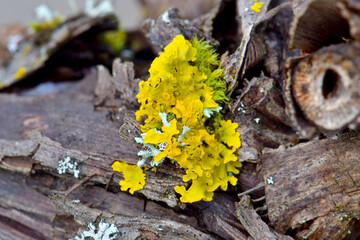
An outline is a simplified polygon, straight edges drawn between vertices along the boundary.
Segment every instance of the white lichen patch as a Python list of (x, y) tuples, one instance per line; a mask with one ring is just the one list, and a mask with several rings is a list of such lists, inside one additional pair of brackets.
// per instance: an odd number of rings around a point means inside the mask
[(161, 20), (167, 23), (170, 23), (170, 19), (168, 11), (164, 12), (161, 16)]
[(167, 114), (165, 113), (161, 113), (160, 111), (159, 115), (161, 119), (164, 126), (169, 127), (170, 127), (170, 125), (167, 119)]
[(191, 130), (189, 127), (185, 126), (183, 126), (183, 130), (181, 136), (180, 134), (177, 141), (180, 143), (180, 146), (185, 146), (185, 143), (181, 142), (181, 140), (185, 135), (187, 132)]
[(220, 112), (221, 109), (222, 111), (222, 107), (220, 106), (218, 106), (214, 108), (204, 108), (203, 111), (203, 115), (208, 118), (210, 118), (213, 114), (215, 112)]
[(77, 169), (78, 165), (78, 163), (74, 161), (68, 156), (69, 157), (64, 158), (64, 159), (59, 161), (58, 164), (57, 170), (59, 174), (64, 174), (67, 172), (74, 175), (75, 178), (79, 178), (79, 175), (80, 171), (81, 170)]
[(98, 226), (98, 230), (96, 232), (96, 227), (91, 223), (90, 222), (88, 226), (89, 230), (84, 232), (79, 235), (81, 236), (77, 236), (73, 239), (68, 239), (71, 240), (83, 240), (87, 239), (102, 240), (112, 240), (116, 239), (117, 235), (119, 232), (118, 228), (113, 224), (111, 224), (105, 223), (103, 219), (102, 218)]
[(97, 16), (106, 14), (114, 12), (114, 8), (111, 1), (109, 0), (104, 0), (97, 4), (95, 0), (86, 0), (85, 3), (85, 8), (84, 12), (89, 16)]
[(267, 183), (267, 184), (272, 185), (274, 184), (274, 181), (272, 176), (270, 176), (270, 177), (266, 179)]

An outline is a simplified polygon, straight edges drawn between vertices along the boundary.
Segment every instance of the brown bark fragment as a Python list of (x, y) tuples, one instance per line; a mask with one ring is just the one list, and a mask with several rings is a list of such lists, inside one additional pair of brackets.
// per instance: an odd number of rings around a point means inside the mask
[(281, 144), (287, 144), (290, 142), (296, 142), (296, 137), (295, 132), (291, 129), (289, 120), (285, 113), (284, 106), (284, 102), (281, 97), (281, 93), (273, 79), (266, 77), (262, 74), (259, 78), (253, 78), (246, 87), (235, 103), (230, 104), (230, 109), (235, 112), (233, 114), (236, 118), (233, 120), (239, 124), (240, 137), (242, 142), (242, 146), (238, 151), (238, 156), (241, 161), (248, 161), (257, 162), (261, 157), (261, 152), (264, 147), (276, 148)]
[[(360, 135), (356, 132), (330, 138), (303, 143), (287, 149), (283, 148), (263, 152), (263, 167), (264, 179), (267, 183), (265, 188), (269, 219), (276, 230), (282, 233), (291, 229), (299, 230), (303, 227), (309, 225), (305, 230), (297, 233), (299, 237), (308, 237), (308, 239), (342, 239), (343, 229), (350, 229), (353, 223), (352, 219), (359, 218), (360, 214), (359, 205), (359, 188), (360, 174), (359, 163)], [(339, 221), (339, 215), (343, 217)]]
[(349, 25), (350, 29), (350, 33), (353, 39), (357, 40), (358, 42), (360, 39), (360, 6), (359, 2), (358, 2), (354, 0), (347, 0), (345, 1), (339, 2), (337, 5), (340, 10), (341, 15), (346, 19)]
[(120, 59), (118, 58), (113, 61), (112, 72), (111, 76), (109, 72), (103, 65), (98, 66), (98, 75), (97, 84), (95, 88), (95, 94), (98, 95), (94, 105), (98, 105), (110, 107), (123, 107), (130, 104), (130, 108), (135, 106), (137, 102), (136, 96), (139, 90), (138, 84), (140, 79), (135, 79), (134, 64), (131, 62), (126, 62), (122, 63)]

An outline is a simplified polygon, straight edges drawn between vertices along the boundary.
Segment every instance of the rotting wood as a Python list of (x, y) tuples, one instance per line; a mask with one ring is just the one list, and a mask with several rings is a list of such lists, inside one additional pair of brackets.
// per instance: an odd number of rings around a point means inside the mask
[[(91, 221), (98, 223), (102, 217), (108, 222), (117, 224), (124, 238), (170, 239), (179, 238), (250, 239), (249, 234), (256, 239), (290, 239), (283, 235), (272, 231), (271, 227), (296, 238), (318, 239), (356, 237), (359, 217), (357, 195), (359, 142), (356, 131), (328, 138), (299, 144), (296, 130), (304, 130), (306, 134), (298, 134), (303, 138), (311, 139), (321, 129), (328, 137), (328, 132), (313, 123), (299, 106), (299, 83), (292, 83), (284, 87), (285, 59), (291, 56), (299, 56), (300, 50), (291, 51), (287, 50), (289, 25), (293, 17), (303, 6), (305, 0), (283, 1), (265, 1), (260, 15), (250, 11), (249, 7), (253, 2), (223, 0), (212, 12), (190, 22), (177, 16), (176, 11), (171, 10), (163, 15), (148, 29), (156, 49), (167, 44), (178, 32), (188, 34), (188, 38), (198, 31), (213, 42), (220, 41), (219, 51), (233, 49), (241, 36), (243, 41), (236, 55), (222, 55), (231, 94), (229, 117), (239, 123), (242, 143), (238, 156), (243, 163), (236, 187), (226, 192), (216, 192), (212, 202), (201, 202), (187, 205), (179, 203), (173, 189), (175, 185), (184, 184), (181, 180), (183, 172), (166, 161), (157, 169), (157, 173), (147, 172), (147, 184), (144, 189), (133, 195), (119, 191), (118, 181), (122, 180), (122, 174), (112, 172), (111, 165), (116, 160), (137, 164), (137, 144), (133, 138), (140, 135), (139, 126), (132, 116), (136, 108), (137, 81), (134, 77), (133, 64), (114, 61), (112, 75), (104, 67), (99, 67), (97, 79), (93, 76), (76, 83), (65, 83), (63, 90), (48, 94), (36, 92), (38, 88), (7, 94), (1, 94), (0, 121), (4, 128), (0, 128), (0, 182), (10, 194), (0, 194), (0, 236), (18, 239), (62, 239), (72, 237), (84, 230)], [(339, 41), (350, 41), (357, 36), (358, 3), (353, 0), (340, 0), (336, 6), (336, 14), (347, 21), (350, 27), (350, 36), (341, 36)], [(80, 180), (70, 174), (60, 175), (56, 170), (58, 161), (67, 157), (79, 163)], [(251, 195), (256, 210), (242, 197), (240, 209), (244, 223), (235, 220), (235, 196), (242, 191)], [(306, 61), (313, 55), (289, 60), (288, 76), (294, 76), (302, 61)], [(247, 22), (245, 18), (238, 22), (233, 11), (221, 11), (221, 6), (234, 10), (235, 1), (239, 9), (250, 15)], [(233, 31), (238, 25), (251, 24), (251, 31), (244, 35)], [(291, 101), (291, 113), (284, 111), (283, 96)], [(40, 206), (53, 210), (44, 213), (35, 205), (37, 196), (40, 200)], [(53, 200), (66, 211), (58, 210), (47, 196), (53, 196)], [(300, 177), (304, 177), (318, 186), (301, 182)], [(276, 177), (286, 180), (282, 186)], [(258, 171), (264, 158), (263, 172)], [(266, 147), (279, 149), (262, 151)], [(265, 182), (266, 196), (262, 190)], [(351, 42), (353, 48), (358, 43)], [(294, 119), (299, 126), (295, 128)], [(147, 67), (140, 72), (146, 73)], [(340, 129), (352, 126), (348, 124)]]
[[(224, 68), (224, 80), (228, 86), (228, 95), (230, 96), (233, 92), (238, 84), (237, 80), (243, 76), (245, 69), (244, 64), (248, 47), (248, 45), (251, 40), (251, 33), (255, 25), (259, 22), (263, 20), (266, 13), (266, 10), (261, 11), (261, 12), (257, 14), (253, 14), (251, 10), (251, 6), (253, 3), (249, 1), (237, 1), (237, 12), (240, 19), (239, 22), (239, 27), (238, 34), (242, 36), (241, 39), (240, 44), (234, 53), (229, 56), (225, 55), (221, 57), (221, 64)], [(268, 1), (263, 1), (263, 9), (266, 9), (268, 6), (270, 1), (266, 0)], [(246, 61), (249, 65), (258, 60), (256, 59)], [(253, 49), (260, 49), (257, 47), (253, 47)], [(258, 56), (258, 54), (255, 55)]]
[[(35, 188), (45, 196), (57, 193), (63, 195), (67, 194), (73, 200), (80, 199), (95, 208), (101, 206), (108, 211), (114, 208), (119, 215), (130, 207), (126, 207), (122, 210), (109, 202), (118, 197), (125, 199), (126, 193), (111, 193), (108, 191), (119, 191), (118, 183), (122, 178), (120, 173), (114, 173), (111, 168), (112, 161), (123, 160), (134, 164), (138, 161), (136, 148), (121, 140), (117, 133), (119, 123), (109, 120), (107, 111), (95, 111), (92, 104), (95, 99), (93, 93), (96, 83), (96, 76), (92, 76), (76, 83), (72, 83), (68, 90), (42, 96), (29, 97), (10, 94), (3, 94), (0, 98), (4, 102), (0, 110), (8, 114), (0, 116), (4, 128), (0, 129), (1, 154), (0, 167), (9, 171), (30, 174), (29, 180)], [(157, 168), (157, 173), (147, 171), (147, 185), (135, 195), (134, 199), (141, 199), (142, 194), (151, 200), (132, 206), (142, 209), (146, 206), (147, 211), (156, 212), (156, 201), (165, 203), (169, 206), (185, 208), (183, 212), (170, 214), (167, 207), (160, 210), (158, 216), (170, 216), (177, 221), (184, 222), (172, 217), (178, 214), (198, 230), (211, 231), (213, 235), (237, 236), (242, 233), (238, 230), (239, 224), (229, 224), (234, 222), (230, 210), (221, 208), (222, 204), (232, 205), (233, 201), (229, 198), (225, 198), (204, 204), (200, 203), (196, 206), (190, 208), (197, 212), (203, 212), (190, 220), (189, 216), (194, 214), (183, 204), (179, 203), (173, 189), (176, 185), (184, 184), (181, 179), (183, 174), (181, 170), (176, 168), (171, 164), (166, 162)], [(80, 171), (80, 179), (76, 179), (71, 174), (59, 175), (56, 170), (58, 161), (68, 156), (79, 163), (78, 167)], [(93, 185), (108, 186), (106, 192), (102, 187), (95, 190), (99, 196), (107, 196), (102, 200), (98, 200), (95, 193), (86, 197), (90, 186)], [(23, 125), (23, 119), (28, 120), (30, 115), (34, 120), (31, 125)], [(65, 224), (71, 222), (62, 215), (57, 217)], [(206, 222), (211, 226), (211, 230), (202, 229)], [(125, 112), (117, 112), (123, 120)], [(211, 218), (216, 220), (213, 224), (206, 221)], [(17, 223), (19, 219), (11, 217)], [(201, 222), (201, 225), (196, 225), (196, 221)], [(10, 226), (7, 231), (14, 231)], [(18, 167), (20, 159), (22, 168)], [(74, 140), (73, 132), (77, 132)], [(93, 144), (100, 141), (103, 144)], [(84, 183), (85, 178), (91, 178)], [(26, 134), (31, 139), (26, 139)], [(105, 205), (101, 205), (103, 200)], [(4, 204), (0, 202), (0, 206)]]
[(318, 239), (343, 239), (349, 232), (356, 231), (352, 227), (356, 219), (360, 219), (359, 200), (359, 189), (360, 173), (359, 165), (360, 136), (358, 131), (330, 138), (303, 143), (290, 148), (281, 147), (277, 149), (264, 151), (262, 171), (264, 175), (266, 198), (266, 203), (268, 207), (268, 216), (275, 229), (281, 233), (291, 230), (297, 231), (297, 238)]
[(291, 77), (296, 66), (304, 57), (298, 57), (296, 58), (289, 58), (285, 66), (286, 70), (286, 76), (284, 90), (284, 95), (283, 93), (285, 104), (285, 109), (286, 113), (290, 120), (292, 128), (298, 132), (299, 138), (310, 139), (319, 134), (315, 126), (305, 118), (303, 113), (299, 109), (293, 97), (292, 88), (292, 79)]
[(300, 61), (294, 69), (290, 78), (293, 97), (307, 120), (311, 122), (324, 133), (335, 133), (345, 128), (356, 128), (360, 121), (360, 94), (360, 87), (358, 83), (360, 80), (360, 44), (339, 44), (323, 48), (313, 53)]

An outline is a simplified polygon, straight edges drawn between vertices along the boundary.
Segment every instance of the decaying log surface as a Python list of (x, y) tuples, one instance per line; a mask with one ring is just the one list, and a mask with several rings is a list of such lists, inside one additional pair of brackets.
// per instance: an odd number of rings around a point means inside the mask
[[(72, 216), (75, 212), (84, 217), (80, 210), (85, 204), (91, 207), (96, 217), (106, 215), (110, 221), (130, 229), (125, 231), (129, 233), (125, 239), (133, 239), (132, 236), (152, 236), (154, 240), (161, 236), (165, 239), (184, 238), (193, 239), (192, 234), (202, 235), (204, 239), (224, 237), (228, 239), (241, 235), (241, 227), (236, 218), (226, 206), (233, 206), (236, 199), (221, 195), (208, 203), (199, 203), (189, 208), (179, 202), (174, 190), (174, 186), (184, 184), (181, 179), (182, 173), (171, 164), (159, 166), (157, 172), (147, 172), (147, 185), (134, 197), (119, 191), (118, 181), (122, 180), (122, 175), (112, 171), (111, 165), (114, 160), (126, 161), (133, 164), (137, 164), (137, 149), (119, 138), (118, 129), (123, 121), (125, 113), (130, 111), (125, 107), (115, 110), (109, 119), (108, 108), (96, 111), (93, 104), (96, 100), (94, 92), (97, 76), (92, 75), (77, 83), (68, 83), (67, 89), (51, 94), (30, 97), (11, 94), (1, 94), (0, 119), (2, 126), (0, 130), (0, 168), (4, 177), (3, 184), (9, 186), (18, 181), (26, 184), (13, 191), (13, 195), (0, 195), (0, 206), (8, 209), (6, 214), (1, 214), (5, 219), (0, 224), (8, 224), (2, 230), (3, 236), (13, 236), (9, 239), (50, 239), (56, 233), (59, 239), (73, 237), (80, 227), (89, 223), (79, 222), (77, 216), (75, 220), (81, 225), (75, 224)], [(70, 174), (59, 175), (57, 169), (59, 161), (67, 157), (77, 162), (80, 173), (80, 180)], [(71, 213), (58, 210), (47, 197), (55, 194), (69, 197), (67, 201), (80, 200), (81, 204), (73, 204), (73, 209)], [(47, 208), (54, 208), (46, 213), (34, 210), (30, 207), (36, 204), (37, 196), (44, 200)], [(8, 203), (23, 203), (22, 214), (31, 215), (26, 218), (28, 222), (24, 222), (24, 215), (9, 214), (19, 208)], [(28, 189), (35, 196), (27, 198), (28, 203), (23, 200), (24, 196), (20, 188)], [(155, 202), (163, 202), (181, 212), (175, 212), (171, 209)], [(130, 66), (125, 63), (119, 63), (118, 67), (122, 69)], [(44, 231), (33, 226), (48, 226)], [(29, 233), (29, 238), (22, 238), (24, 231)], [(55, 212), (45, 219), (41, 215)], [(116, 101), (119, 105), (124, 100), (119, 97)], [(134, 216), (139, 217), (135, 222), (129, 221)], [(145, 200), (142, 195), (155, 201)], [(19, 231), (16, 226), (23, 226)], [(10, 179), (9, 174), (15, 175)], [(23, 95), (30, 94), (23, 91)], [(4, 187), (5, 192), (10, 190)], [(194, 213), (198, 213), (195, 218)]]
[[(238, 33), (241, 37), (240, 43), (238, 47), (234, 53), (229, 56), (227, 54), (223, 55), (221, 60), (221, 64), (224, 68), (224, 81), (227, 82), (229, 95), (234, 91), (238, 83), (238, 78), (242, 78), (246, 68), (244, 65), (245, 61), (249, 65), (253, 63), (258, 61), (259, 57), (261, 58), (263, 55), (262, 53), (261, 55), (262, 46), (256, 47), (258, 45), (250, 45), (253, 50), (259, 50), (260, 54), (255, 54), (256, 58), (251, 60), (246, 61), (246, 57), (247, 51), (248, 46), (251, 40), (251, 34), (256, 24), (263, 20), (266, 13), (266, 11), (263, 11), (258, 14), (254, 14), (250, 9), (253, 3), (249, 1), (237, 1), (237, 13), (240, 19)], [(263, 8), (267, 9), (270, 1), (263, 1)]]
[(281, 233), (293, 230), (297, 231), (296, 238), (319, 239), (342, 239), (349, 233), (356, 231), (353, 226), (360, 217), (359, 193), (360, 171), (359, 167), (360, 135), (358, 131), (331, 138), (303, 143), (287, 149), (282, 147), (275, 150), (264, 151), (262, 170), (267, 183), (265, 187), (266, 199), (268, 210), (268, 216), (273, 227)]
[[(68, 156), (77, 161), (80, 165), (80, 171), (87, 176), (97, 175), (94, 179), (104, 184), (108, 182), (112, 174), (111, 163), (115, 160), (125, 160), (130, 163), (137, 164), (137, 149), (120, 139), (117, 133), (119, 125), (115, 122), (107, 120), (108, 111), (94, 111), (93, 102), (93, 97), (76, 91), (84, 90), (80, 85), (89, 85), (91, 80), (93, 88), (95, 79), (93, 75), (92, 79), (87, 79), (77, 86), (72, 86), (72, 91), (67, 90), (59, 93), (54, 96), (50, 95), (37, 98), (2, 95), (0, 97), (3, 104), (0, 110), (3, 114), (1, 120), (3, 128), (0, 131), (0, 139), (5, 139), (20, 140), (24, 139), (23, 133), (31, 133), (30, 139), (39, 144), (38, 149), (35, 154), (28, 151), (27, 155), (34, 154), (34, 160), (39, 161), (42, 165), (56, 169), (58, 162)], [(145, 188), (143, 190), (146, 194), (151, 199), (157, 195), (158, 200), (163, 199), (171, 206), (176, 206), (178, 201), (174, 193), (173, 187), (182, 184), (182, 180), (175, 176), (169, 182), (169, 189), (166, 189), (165, 184), (167, 178), (161, 177), (162, 170), (159, 169), (159, 174), (152, 174), (160, 178), (151, 184), (150, 176), (148, 176), (149, 189)], [(118, 112), (117, 117), (121, 120), (124, 116), (124, 112)], [(41, 131), (42, 134), (34, 134), (33, 130)], [(163, 181), (165, 185), (161, 186), (156, 182)], [(159, 192), (154, 194), (153, 187), (157, 188)]]
[[(265, 0), (259, 1), (223, 0), (214, 2), (212, 10), (191, 20), (185, 19), (181, 13), (174, 9), (167, 10), (155, 20), (147, 20), (144, 27), (148, 41), (144, 45), (149, 54), (147, 59), (132, 59), (133, 52), (123, 59), (114, 60), (111, 70), (103, 66), (82, 70), (88, 76), (80, 81), (55, 83), (52, 91), (43, 93), (43, 84), (4, 91), (0, 95), (0, 239), (69, 239), (84, 232), (92, 222), (96, 226), (102, 222), (117, 225), (119, 238), (124, 239), (353, 239), (360, 235), (359, 187), (360, 177), (360, 132), (348, 128), (356, 128), (360, 121), (359, 55), (359, 3), (354, 0), (329, 1), (301, 0)], [(147, 68), (137, 66), (136, 60), (147, 62), (179, 33), (190, 39), (194, 36), (204, 38), (222, 54), (221, 65), (225, 68), (224, 77), (229, 89), (229, 104), (224, 106), (225, 118), (238, 123), (242, 146), (236, 153), (239, 160), (243, 163), (237, 185), (225, 192), (216, 192), (212, 201), (186, 204), (180, 202), (174, 190), (175, 186), (189, 184), (182, 181), (183, 171), (167, 161), (158, 167), (156, 172), (146, 171), (146, 186), (133, 195), (120, 191), (119, 181), (123, 180), (122, 174), (114, 172), (111, 167), (113, 161), (125, 161), (131, 164), (137, 164), (139, 145), (133, 140), (140, 135), (139, 123), (134, 120), (134, 113), (138, 108), (138, 82), (147, 78)], [(80, 18), (73, 28), (68, 23), (68, 37), (46, 42), (42, 49), (56, 50), (82, 32), (70, 33), (85, 22), (90, 23), (81, 30), (118, 27), (116, 19), (112, 14), (100, 18), (103, 22)], [(66, 159), (77, 165), (77, 169), (63, 174), (58, 171), (59, 163)], [(28, 62), (17, 61), (19, 52), (10, 62), (9, 70)], [(28, 73), (48, 64), (45, 60), (32, 66)], [(260, 13), (250, 9), (254, 3), (263, 3)], [(38, 57), (39, 49), (32, 49), (28, 55)], [(136, 77), (134, 68), (138, 68), (144, 76)], [(5, 77), (0, 83), (13, 84)], [(13, 69), (7, 75), (12, 77)], [(166, 4), (172, 1), (161, 1)]]

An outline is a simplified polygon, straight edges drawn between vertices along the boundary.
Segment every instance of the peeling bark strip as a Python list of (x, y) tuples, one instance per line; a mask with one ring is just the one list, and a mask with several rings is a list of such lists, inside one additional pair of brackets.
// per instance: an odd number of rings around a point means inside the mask
[(237, 209), (236, 214), (241, 223), (254, 240), (265, 240), (263, 239), (272, 240), (276, 239), (281, 240), (291, 240), (291, 237), (276, 233), (273, 229), (272, 229), (263, 221), (262, 221), (260, 217), (253, 208), (250, 197), (246, 195), (241, 198), (240, 203), (236, 203)]
[(263, 166), (264, 180), (268, 180), (265, 188), (269, 219), (277, 231), (284, 234), (287, 230), (296, 229), (298, 238), (317, 239), (342, 239), (351, 231), (356, 219), (360, 219), (360, 193), (359, 189), (360, 175), (360, 134), (358, 132), (346, 134), (340, 137), (336, 137), (304, 143), (288, 149), (281, 148), (274, 150), (268, 150), (263, 153)]
[(344, 0), (339, 1), (337, 0), (311, 0), (299, 15), (295, 18), (290, 31), (290, 48), (298, 48), (308, 52), (312, 52), (322, 47), (335, 43), (339, 43), (350, 37), (349, 26), (346, 20), (342, 17), (338, 8), (338, 2), (344, 2)]
[(347, 127), (354, 128), (360, 123), (360, 45), (355, 43), (353, 44), (339, 44), (323, 48), (300, 61), (294, 70), (290, 80), (291, 82), (293, 95), (298, 105), (307, 119), (314, 123), (318, 128), (324, 131), (338, 131)]

